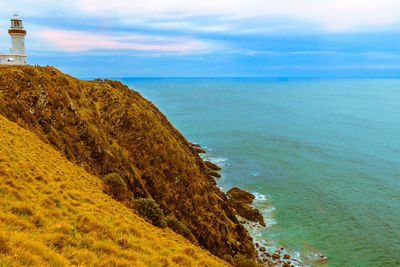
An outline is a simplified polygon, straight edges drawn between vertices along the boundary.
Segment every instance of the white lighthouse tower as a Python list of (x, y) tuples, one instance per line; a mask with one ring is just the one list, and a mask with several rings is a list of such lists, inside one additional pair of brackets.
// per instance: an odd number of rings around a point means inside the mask
[(1, 53), (0, 56), (1, 64), (14, 65), (27, 65), (27, 59), (25, 45), (25, 40), (26, 32), (23, 27), (22, 21), (19, 17), (18, 14), (14, 14), (11, 20), (11, 25), (8, 31), (9, 35), (11, 36), (12, 48), (10, 48), (10, 53)]

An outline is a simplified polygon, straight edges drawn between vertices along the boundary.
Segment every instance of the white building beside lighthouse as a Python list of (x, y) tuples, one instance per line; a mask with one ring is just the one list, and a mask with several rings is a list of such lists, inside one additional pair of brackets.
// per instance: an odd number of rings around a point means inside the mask
[(8, 32), (11, 37), (12, 46), (9, 53), (0, 53), (0, 64), (13, 65), (27, 65), (27, 59), (25, 47), (25, 38), (26, 32), (23, 27), (22, 21), (16, 13), (11, 19), (11, 24), (10, 28)]

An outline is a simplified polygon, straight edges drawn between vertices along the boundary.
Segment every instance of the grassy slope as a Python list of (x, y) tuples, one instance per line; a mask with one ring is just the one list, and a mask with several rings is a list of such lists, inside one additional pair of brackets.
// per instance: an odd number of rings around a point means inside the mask
[(208, 252), (192, 244), (181, 236), (168, 229), (159, 229), (134, 214), (132, 210), (103, 193), (103, 187), (99, 178), (90, 174), (67, 160), (49, 145), (39, 140), (37, 136), (0, 116), (0, 265), (5, 266), (36, 265), (64, 266), (68, 265), (123, 266), (165, 266), (170, 265), (199, 266), (223, 266), (227, 264)]

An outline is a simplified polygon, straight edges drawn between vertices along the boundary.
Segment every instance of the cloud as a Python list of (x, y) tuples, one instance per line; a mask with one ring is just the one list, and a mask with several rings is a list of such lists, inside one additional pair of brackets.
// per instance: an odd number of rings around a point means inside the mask
[(42, 31), (41, 32), (41, 36), (59, 49), (66, 52), (80, 52), (92, 50), (129, 50), (149, 52), (167, 53), (182, 54), (190, 52), (193, 53), (206, 51), (213, 48), (211, 44), (200, 40), (184, 38), (179, 38), (139, 34), (127, 34), (118, 36), (114, 35), (101, 34), (81, 31), (72, 31), (53, 29), (47, 29)]
[(149, 27), (163, 29), (176, 29), (188, 31), (203, 32), (211, 33), (216, 32), (216, 33), (225, 32), (229, 32), (233, 30), (229, 25), (222, 25), (217, 23), (213, 25), (196, 25), (195, 23), (188, 21), (157, 21), (155, 22), (148, 22), (147, 24)]
[[(283, 0), (279, 1), (273, 0), (148, 0), (144, 1), (132, 0), (59, 0), (55, 1), (47, 0), (34, 1), (28, 0), (0, 1), (0, 15), (9, 16), (9, 14), (17, 10), (25, 16), (58, 17), (62, 16), (85, 20), (96, 18), (111, 18), (115, 23), (122, 22), (128, 22), (132, 26), (139, 22), (156, 23), (159, 19), (161, 28), (165, 27), (205, 32), (221, 32), (225, 31), (234, 32), (239, 28), (245, 28), (247, 23), (256, 20), (261, 27), (250, 29), (250, 32), (261, 32), (268, 27), (270, 21), (279, 18), (292, 22), (292, 26), (306, 32), (321, 30), (331, 32), (339, 32), (367, 30), (389, 27), (395, 27), (400, 24), (400, 1), (396, 0)], [(214, 21), (191, 20), (193, 17), (213, 17)], [(279, 25), (274, 25), (280, 30)]]
[(116, 26), (149, 28), (163, 30), (180, 30), (185, 32), (202, 33), (252, 34), (263, 34), (295, 32), (303, 33), (328, 32), (359, 32), (378, 31), (382, 29), (397, 29), (400, 24), (400, 0), (394, 0), (244, 0), (148, 0), (144, 1), (132, 0), (59, 0), (55, 1), (49, 0), (32, 1), (28, 0), (15, 0), (11, 1), (0, 1), (0, 15), (9, 17), (12, 12), (19, 10), (22, 16), (48, 18), (50, 22), (62, 17), (84, 22), (98, 22), (100, 28), (102, 23), (112, 27)]
[(274, 0), (200, 0), (196, 1), (180, 0), (150, 0), (142, 1), (120, 0), (108, 1), (110, 0), (79, 0), (76, 4), (83, 11), (88, 14), (100, 16), (130, 17), (135, 16), (157, 19), (165, 19), (173, 21), (179, 19), (200, 16), (218, 16), (224, 18), (228, 24), (229, 20), (262, 19), (281, 17), (293, 20), (301, 20), (308, 23), (312, 23), (316, 26), (327, 31), (350, 31), (362, 28), (373, 27), (382, 27), (398, 23), (400, 19), (400, 1), (396, 0), (285, 0), (278, 1)]
[(59, 16), (63, 14), (71, 16), (72, 15), (76, 15), (77, 13), (81, 13), (80, 8), (76, 5), (77, 1), (73, 0), (56, 0), (58, 1), (50, 0), (42, 0), (38, 1), (26, 0), (15, 0), (11, 1), (0, 1), (0, 15), (3, 17), (10, 17), (12, 13), (17, 12), (24, 16)]

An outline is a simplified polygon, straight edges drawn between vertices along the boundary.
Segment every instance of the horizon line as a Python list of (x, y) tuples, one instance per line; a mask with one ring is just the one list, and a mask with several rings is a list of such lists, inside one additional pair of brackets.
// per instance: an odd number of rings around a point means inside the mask
[(400, 76), (394, 76), (390, 75), (386, 76), (371, 76), (365, 75), (367, 76), (136, 76), (114, 77), (78, 77), (79, 79), (86, 80), (91, 80), (100, 78), (101, 79), (259, 79), (282, 80), (291, 80), (298, 79), (296, 80), (307, 79), (323, 79), (327, 80), (334, 79), (400, 79)]

